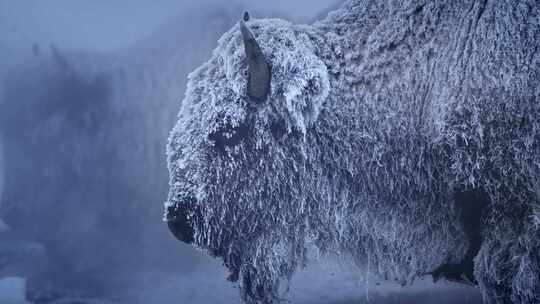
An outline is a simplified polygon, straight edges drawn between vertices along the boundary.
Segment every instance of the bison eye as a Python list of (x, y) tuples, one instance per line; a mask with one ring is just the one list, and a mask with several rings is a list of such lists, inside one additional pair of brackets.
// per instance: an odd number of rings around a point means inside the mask
[(230, 147), (234, 146), (238, 144), (247, 136), (249, 132), (249, 128), (244, 124), (234, 127), (228, 123), (216, 131), (209, 134), (208, 137), (215, 145), (218, 150), (224, 152), (226, 147)]
[(286, 122), (282, 119), (281, 119), (273, 121), (270, 125), (270, 130), (275, 139), (278, 140), (284, 136), (286, 134), (287, 130), (285, 123)]

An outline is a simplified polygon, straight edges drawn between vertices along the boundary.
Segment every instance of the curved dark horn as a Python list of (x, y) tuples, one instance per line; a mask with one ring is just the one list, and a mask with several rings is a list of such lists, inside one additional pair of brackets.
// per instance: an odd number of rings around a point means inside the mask
[(244, 46), (249, 68), (248, 75), (248, 85), (247, 92), (249, 97), (257, 102), (261, 102), (265, 101), (270, 91), (271, 75), (271, 69), (265, 58), (257, 41), (243, 20), (240, 20), (240, 28), (243, 36)]

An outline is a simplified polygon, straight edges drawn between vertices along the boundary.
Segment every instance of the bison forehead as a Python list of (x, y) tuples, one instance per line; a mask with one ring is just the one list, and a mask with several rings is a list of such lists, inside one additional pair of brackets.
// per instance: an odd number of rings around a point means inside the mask
[[(330, 85), (327, 69), (323, 61), (314, 52), (315, 47), (311, 41), (308, 28), (296, 27), (285, 21), (273, 19), (247, 22), (271, 67), (271, 90), (268, 101), (259, 106), (253, 115), (264, 130), (265, 123), (281, 119), (287, 123), (287, 129), (296, 129), (305, 133), (307, 128), (315, 122), (330, 91)], [(190, 75), (187, 92), (181, 109), (180, 120), (194, 120), (185, 125), (185, 129), (196, 130), (203, 135), (211, 133), (226, 123), (236, 127), (245, 120), (249, 106), (253, 104), (247, 96), (247, 62), (241, 32), (237, 24), (219, 40), (217, 48), (213, 52), (211, 59)]]

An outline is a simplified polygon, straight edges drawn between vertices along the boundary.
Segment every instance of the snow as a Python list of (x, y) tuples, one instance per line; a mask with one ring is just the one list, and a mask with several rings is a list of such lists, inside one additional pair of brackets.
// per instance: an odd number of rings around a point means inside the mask
[[(406, 300), (410, 303), (435, 304), (457, 303), (476, 304), (481, 304), (480, 294), (477, 289), (448, 283), (436, 284), (432, 283), (430, 278), (425, 278), (411, 286), (403, 287), (397, 283), (380, 281), (373, 281), (372, 287), (366, 288), (365, 279), (347, 263), (332, 258), (319, 261), (308, 268), (300, 270), (291, 281), (288, 292), (282, 291), (281, 296), (285, 303), (306, 304), (369, 303), (383, 303), (387, 304), (402, 303)], [(123, 297), (129, 303), (139, 304), (152, 303), (173, 303), (178, 302), (196, 304), (222, 304), (237, 303), (241, 301), (237, 288), (225, 280), (227, 273), (217, 260), (209, 260), (195, 272), (172, 277), (155, 279), (153, 275), (149, 274), (146, 282), (142, 282), (141, 286), (148, 287), (133, 292)]]
[[(4, 154), (2, 142), (2, 139), (0, 139), (0, 206), (2, 205), (3, 201), (2, 201), (4, 189), (5, 176), (4, 159)], [(0, 218), (0, 232), (2, 232), (3, 228), (3, 223)]]
[(0, 303), (7, 304), (24, 304), (28, 303), (25, 297), (25, 279), (17, 277), (9, 277), (0, 279)]
[(0, 233), (2, 233), (7, 232), (10, 228), (0, 217)]
[[(311, 267), (300, 270), (290, 283), (290, 290), (281, 294), (286, 303), (304, 304), (383, 303), (387, 304), (402, 303), (405, 299), (408, 303), (437, 304), (455, 303), (476, 304), (481, 304), (480, 294), (476, 289), (448, 283), (438, 284), (432, 283), (430, 278), (425, 278), (410, 286), (404, 287), (394, 282), (374, 281), (370, 287), (366, 289), (365, 278), (351, 268), (350, 264), (334, 259), (328, 259), (314, 263)], [(146, 273), (144, 277), (139, 277), (138, 281), (132, 282), (134, 287), (130, 290), (119, 292), (109, 299), (78, 296), (67, 293), (63, 295), (56, 293), (56, 299), (47, 302), (53, 304), (76, 303), (93, 304), (136, 304), (159, 303), (222, 304), (237, 303), (241, 301), (237, 288), (225, 280), (227, 274), (225, 268), (220, 265), (218, 260), (207, 259), (204, 264), (197, 268), (195, 272), (180, 274), (173, 276), (164, 276), (159, 271)], [(26, 304), (24, 296), (24, 288), (25, 280), (21, 278), (6, 278), (0, 280), (0, 304)]]

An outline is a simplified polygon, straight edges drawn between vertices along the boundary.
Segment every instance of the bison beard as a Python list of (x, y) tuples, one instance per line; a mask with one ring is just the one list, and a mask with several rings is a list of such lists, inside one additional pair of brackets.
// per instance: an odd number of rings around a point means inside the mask
[(540, 188), (540, 100), (540, 56), (538, 52), (540, 32), (538, 3), (470, 1), (455, 2), (435, 1), (419, 5), (412, 1), (350, 1), (312, 26), (298, 26), (279, 20), (251, 20), (247, 17), (221, 38), (210, 60), (191, 74), (186, 95), (168, 145), (170, 188), (165, 217), (177, 237), (222, 258), (247, 303), (272, 303), (280, 301), (279, 286), (312, 258), (332, 253), (351, 257), (361, 270), (406, 284), (425, 274), (478, 284), (487, 303), (538, 303), (540, 291), (539, 222)]

